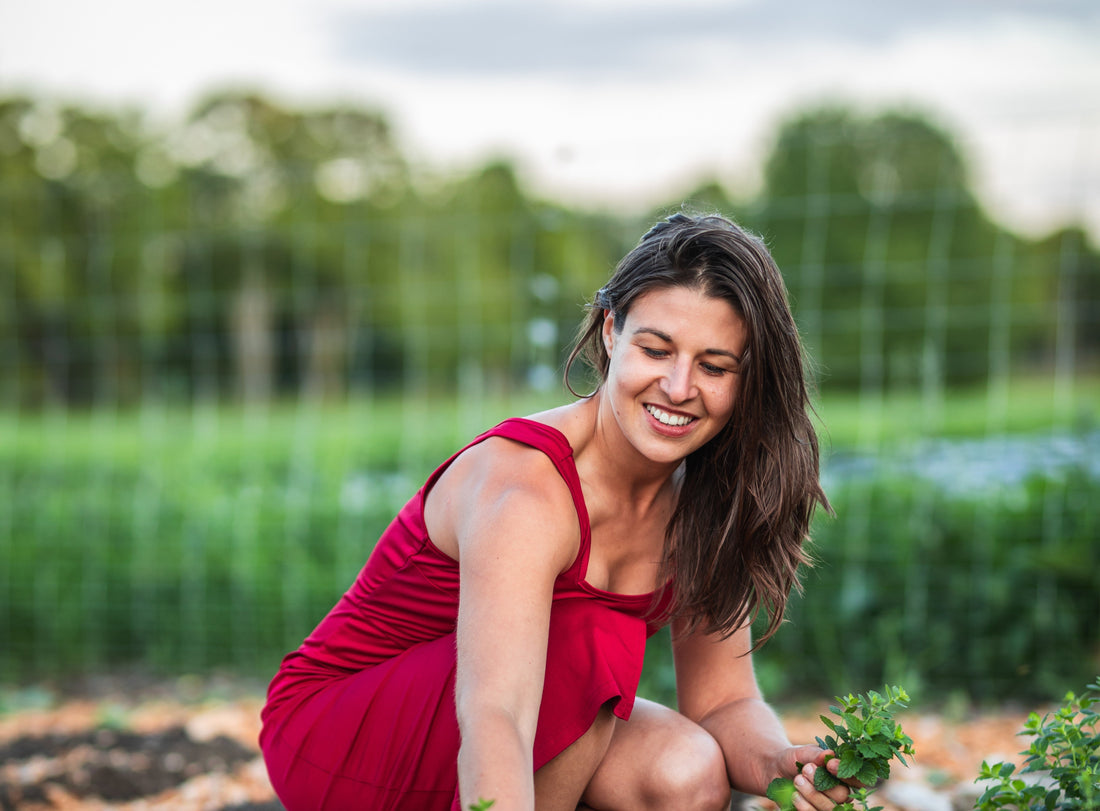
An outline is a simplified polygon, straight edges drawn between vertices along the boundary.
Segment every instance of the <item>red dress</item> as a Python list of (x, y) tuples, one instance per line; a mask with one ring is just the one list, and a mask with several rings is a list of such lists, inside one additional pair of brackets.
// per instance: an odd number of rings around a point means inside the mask
[[(297, 651), (287, 654), (269, 688), (260, 741), (272, 784), (288, 811), (311, 809), (459, 810), (457, 782), (458, 729), (454, 705), (455, 641), (459, 578), (458, 563), (434, 547), (423, 522), (424, 497), (458, 453), (435, 471), (384, 532), (357, 579)], [(569, 442), (558, 430), (544, 424), (519, 418), (508, 420), (475, 439), (467, 448), (492, 436), (506, 437), (541, 450), (551, 459), (571, 491), (581, 527), (579, 554), (573, 564), (555, 581), (548, 640), (546, 673), (533, 754), (536, 770), (566, 748), (590, 727), (602, 705), (609, 702), (616, 717), (629, 719), (641, 673), (646, 639), (658, 629), (650, 620), (653, 594), (621, 595), (594, 588), (585, 581), (591, 538), (589, 520)]]

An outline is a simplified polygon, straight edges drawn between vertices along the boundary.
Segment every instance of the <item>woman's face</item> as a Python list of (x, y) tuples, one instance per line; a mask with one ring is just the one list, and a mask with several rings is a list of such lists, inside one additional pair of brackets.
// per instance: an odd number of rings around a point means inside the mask
[(646, 458), (659, 463), (677, 463), (719, 433), (731, 418), (739, 388), (740, 364), (747, 339), (744, 321), (729, 303), (683, 286), (653, 290), (636, 299), (618, 332), (609, 313), (605, 318), (602, 335), (610, 360), (604, 390), (615, 421), (630, 444)]

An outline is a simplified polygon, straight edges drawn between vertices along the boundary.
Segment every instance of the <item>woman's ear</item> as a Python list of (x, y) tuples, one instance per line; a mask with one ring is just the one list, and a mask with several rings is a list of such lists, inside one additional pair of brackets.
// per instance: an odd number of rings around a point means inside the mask
[(602, 338), (605, 350), (608, 356), (611, 357), (614, 341), (614, 314), (610, 309), (604, 309), (604, 319), (602, 329)]

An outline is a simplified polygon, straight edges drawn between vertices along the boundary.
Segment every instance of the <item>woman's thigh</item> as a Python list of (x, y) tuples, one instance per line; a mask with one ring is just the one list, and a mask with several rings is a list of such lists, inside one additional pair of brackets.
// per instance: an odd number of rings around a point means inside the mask
[(659, 704), (638, 698), (628, 721), (617, 719), (610, 743), (583, 796), (584, 804), (599, 811), (617, 811), (621, 809), (727, 809), (731, 793), (722, 752), (717, 742), (705, 729), (679, 713)]

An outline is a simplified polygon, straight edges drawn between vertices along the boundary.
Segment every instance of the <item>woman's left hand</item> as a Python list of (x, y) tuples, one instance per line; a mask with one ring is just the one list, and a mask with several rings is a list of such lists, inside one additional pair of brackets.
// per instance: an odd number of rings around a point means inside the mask
[(814, 787), (814, 772), (820, 768), (826, 769), (835, 777), (839, 766), (839, 759), (833, 757), (826, 762), (834, 753), (814, 745), (793, 747), (786, 753), (791, 762), (791, 774), (797, 767), (796, 763), (802, 763), (804, 767), (794, 776), (795, 793), (793, 799), (795, 811), (831, 811), (834, 807), (847, 801), (849, 796), (849, 786), (843, 783), (824, 792), (817, 791)]

